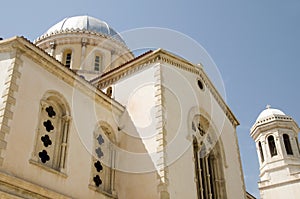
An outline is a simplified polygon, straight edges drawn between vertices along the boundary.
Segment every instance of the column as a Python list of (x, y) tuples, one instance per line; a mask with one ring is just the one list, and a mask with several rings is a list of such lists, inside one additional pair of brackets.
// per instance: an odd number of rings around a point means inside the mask
[(54, 42), (50, 42), (50, 47), (51, 51), (50, 49), (50, 54), (53, 58), (54, 57), (56, 56), (55, 51), (56, 47), (56, 43)]
[(87, 40), (86, 38), (82, 38), (81, 45), (82, 43), (81, 50), (81, 61), (80, 70), (84, 70), (85, 68), (84, 64), (85, 65), (84, 61), (85, 61), (86, 50)]

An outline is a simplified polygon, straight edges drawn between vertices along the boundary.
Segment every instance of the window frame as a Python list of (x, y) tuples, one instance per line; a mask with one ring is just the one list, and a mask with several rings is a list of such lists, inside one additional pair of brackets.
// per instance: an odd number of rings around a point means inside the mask
[[(66, 171), (67, 167), (68, 141), (70, 125), (71, 121), (70, 110), (68, 105), (64, 97), (60, 94), (54, 91), (48, 91), (40, 101), (39, 108), (37, 129), (35, 133), (35, 143), (31, 158), (29, 161), (30, 163), (40, 167), (50, 172), (61, 175), (67, 177)], [(57, 119), (59, 124), (53, 127), (53, 132), (43, 129), (43, 124), (45, 120), (46, 109), (51, 106), (55, 111), (56, 116), (51, 119)], [(39, 153), (44, 150), (45, 150), (50, 159), (43, 163), (39, 155)], [(49, 136), (52, 143), (49, 145), (50, 147), (44, 145), (44, 143), (41, 139), (45, 134)], [(49, 121), (51, 118), (49, 115)], [(52, 125), (56, 125), (55, 123)]]
[[(64, 66), (66, 66), (68, 68), (72, 68), (73, 58), (73, 51), (70, 49), (65, 49), (63, 52), (63, 62)], [(70, 55), (70, 56), (68, 59), (68, 55)], [(67, 63), (68, 62), (70, 63)]]
[(273, 135), (269, 135), (267, 138), (269, 149), (270, 154), (271, 158), (278, 155), (278, 153), (276, 145), (275, 139)]
[(285, 151), (287, 155), (294, 155), (293, 150), (291, 145), (290, 136), (288, 134), (284, 133), (282, 136), (282, 137), (284, 143)]
[[(93, 148), (91, 162), (91, 174), (89, 186), (92, 190), (97, 191), (113, 198), (116, 198), (116, 193), (114, 189), (115, 179), (115, 162), (116, 152), (114, 148), (115, 143), (116, 145), (116, 140), (114, 132), (110, 125), (109, 125), (105, 122), (101, 122), (99, 123), (98, 123), (94, 131), (93, 136)], [(96, 150), (102, 147), (104, 148), (103, 152), (108, 151), (109, 153), (106, 160), (104, 159), (105, 154), (104, 153), (102, 157), (97, 157), (97, 153)], [(98, 175), (100, 179), (102, 180), (102, 184), (98, 186), (97, 187), (93, 178)], [(101, 171), (97, 171), (95, 165), (94, 165), (98, 160), (101, 164), (103, 168)], [(108, 142), (104, 145), (100, 144), (97, 139), (99, 135), (101, 135), (103, 139), (103, 143)], [(101, 179), (100, 177), (101, 173), (105, 173), (101, 175), (105, 177)]]
[[(94, 71), (97, 72), (103, 72), (101, 71), (102, 69), (102, 56), (98, 53), (96, 53), (94, 57), (93, 68)], [(97, 60), (98, 57), (98, 62)]]
[(261, 141), (259, 141), (258, 144), (259, 151), (261, 160), (262, 164), (264, 161), (265, 160), (263, 151)]

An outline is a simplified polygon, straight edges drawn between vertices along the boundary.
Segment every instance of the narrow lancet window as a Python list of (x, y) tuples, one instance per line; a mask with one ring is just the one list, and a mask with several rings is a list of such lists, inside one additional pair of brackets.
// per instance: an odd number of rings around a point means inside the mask
[(273, 136), (272, 135), (268, 137), (268, 143), (271, 156), (272, 157), (276, 155), (277, 155), (277, 151), (275, 141)]
[(258, 144), (261, 160), (261, 162), (264, 162), (264, 156), (261, 143), (260, 141)]
[(106, 125), (98, 125), (94, 132), (94, 147), (92, 161), (92, 169), (90, 187), (96, 191), (105, 192), (106, 194), (113, 195), (114, 185), (114, 179), (115, 173), (114, 168), (115, 152), (113, 146), (115, 142), (115, 137), (111, 127), (105, 124)]
[(100, 56), (96, 55), (95, 57), (94, 64), (94, 70), (96, 71), (100, 71)]
[(66, 67), (71, 68), (72, 60), (72, 51), (70, 50), (66, 50), (65, 52), (64, 50), (63, 57), (63, 62)]
[(287, 134), (283, 134), (283, 138), (284, 144), (286, 151), (287, 155), (293, 155), (293, 153), (289, 137)]
[(33, 161), (36, 163), (41, 164), (50, 168), (64, 173), (66, 167), (65, 163), (67, 154), (67, 147), (70, 118), (68, 107), (65, 101), (62, 96), (58, 94), (53, 92), (48, 92), (45, 96), (40, 103), (40, 113), (37, 131), (37, 136), (35, 146), (35, 151), (33, 155)]

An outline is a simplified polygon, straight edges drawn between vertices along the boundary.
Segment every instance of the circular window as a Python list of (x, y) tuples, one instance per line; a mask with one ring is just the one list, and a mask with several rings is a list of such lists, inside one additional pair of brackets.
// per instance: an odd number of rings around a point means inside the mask
[(204, 89), (204, 85), (201, 80), (197, 80), (198, 87), (202, 90)]

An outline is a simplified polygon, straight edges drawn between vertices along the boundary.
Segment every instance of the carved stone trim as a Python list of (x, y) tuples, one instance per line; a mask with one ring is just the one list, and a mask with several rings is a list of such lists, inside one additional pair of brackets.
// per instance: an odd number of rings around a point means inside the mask
[(4, 85), (4, 90), (1, 96), (3, 104), (0, 111), (0, 134), (2, 135), (0, 139), (0, 165), (2, 165), (4, 157), (3, 158), (3, 153), (6, 148), (7, 144), (6, 140), (5, 139), (6, 135), (10, 132), (9, 121), (12, 120), (13, 116), (13, 107), (14, 107), (16, 103), (15, 94), (18, 90), (19, 87), (17, 81), (21, 76), (21, 72), (20, 74), (19, 69), (22, 65), (22, 62), (20, 58), (22, 52), (18, 50), (14, 50), (12, 54), (12, 61), (6, 73), (6, 77)]
[(108, 39), (117, 43), (119, 44), (117, 45), (122, 45), (122, 46), (127, 48), (128, 49), (126, 45), (120, 41), (110, 36), (108, 36), (104, 34), (93, 32), (86, 30), (68, 29), (67, 30), (63, 30), (50, 33), (51, 34), (46, 34), (41, 36), (34, 41), (34, 43), (38, 43), (46, 39), (55, 35), (60, 35), (68, 33), (75, 33), (84, 34), (93, 35), (107, 39)]
[(167, 158), (166, 149), (167, 144), (166, 135), (165, 120), (166, 122), (164, 107), (165, 109), (164, 102), (164, 94), (163, 96), (164, 88), (162, 82), (161, 66), (158, 63), (155, 67), (154, 77), (155, 81), (154, 90), (155, 88), (155, 114), (157, 115), (156, 120), (157, 123), (156, 128), (156, 142), (158, 143), (157, 154), (159, 155), (159, 159), (156, 163), (156, 167), (158, 168), (158, 173), (157, 177), (159, 181), (158, 188), (160, 199), (169, 199), (168, 186), (169, 183), (168, 176)]

